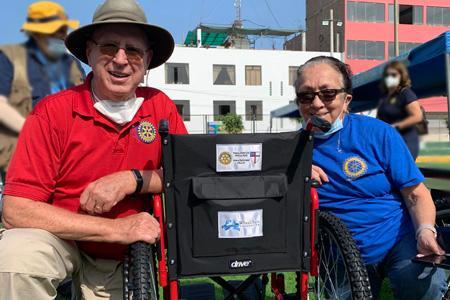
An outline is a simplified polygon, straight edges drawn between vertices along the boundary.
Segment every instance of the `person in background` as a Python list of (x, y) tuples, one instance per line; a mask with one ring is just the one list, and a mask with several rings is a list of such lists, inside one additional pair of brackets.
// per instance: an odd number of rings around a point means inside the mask
[(160, 27), (148, 24), (145, 13), (135, 0), (107, 0), (97, 8), (92, 22), (70, 33), (66, 39), (67, 48), (78, 58), (91, 66), (92, 70), (83, 84), (49, 96), (42, 100), (27, 118), (10, 165), (5, 184), (3, 220), (6, 230), (0, 228), (0, 299), (54, 299), (58, 285), (70, 276), (73, 280), (74, 295), (86, 299), (123, 299), (123, 281), (122, 262), (130, 244), (139, 241), (155, 244), (160, 234), (159, 222), (148, 213), (151, 203), (151, 194), (162, 192), (161, 140), (156, 130), (161, 119), (169, 121), (169, 132), (173, 134), (186, 134), (186, 129), (173, 101), (157, 89), (139, 86), (147, 71), (161, 65), (168, 60), (174, 50), (174, 39), (168, 31)]
[(78, 27), (78, 21), (68, 19), (63, 7), (56, 3), (48, 1), (32, 3), (28, 8), (27, 18), (21, 29), (27, 35), (28, 39), (25, 43), (0, 46), (0, 174), (4, 176), (11, 156), (14, 150), (18, 135), (25, 121), (26, 117), (41, 99), (48, 95), (81, 83), (84, 78), (84, 72), (79, 62), (67, 53), (64, 43), (69, 28), (74, 29)]
[(402, 62), (394, 61), (386, 65), (383, 72), (383, 81), (381, 84), (381, 90), (383, 95), (378, 106), (377, 118), (389, 124), (398, 130), (405, 142), (414, 160), (417, 158), (419, 151), (419, 137), (417, 129), (415, 125), (419, 123), (423, 120), (423, 115), (416, 95), (411, 88), (411, 81), (406, 67)]
[(424, 266), (410, 261), (414, 256), (432, 254), (443, 255), (444, 251), (437, 245), (435, 223), (435, 207), (429, 191), (423, 183), (424, 178), (415, 164), (401, 137), (395, 129), (385, 123), (370, 117), (347, 113), (352, 96), (351, 72), (345, 64), (335, 58), (322, 56), (311, 59), (300, 67), (299, 75), (295, 84), (296, 98), (300, 113), (306, 123), (314, 116), (333, 124), (328, 132), (314, 131), (314, 141), (312, 178), (318, 181), (321, 185), (318, 189), (320, 209), (334, 214), (346, 224), (356, 242), (367, 268), (374, 299), (378, 299), (380, 288), (384, 277), (388, 277), (396, 299), (407, 300), (440, 300), (447, 287), (443, 269), (434, 269), (423, 277)]

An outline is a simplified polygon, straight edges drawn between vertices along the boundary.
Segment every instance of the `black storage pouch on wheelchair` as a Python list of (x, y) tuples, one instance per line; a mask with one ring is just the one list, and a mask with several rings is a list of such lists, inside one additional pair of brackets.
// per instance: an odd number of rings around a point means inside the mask
[[(227, 274), (250, 274), (277, 271), (293, 271), (310, 270), (310, 202), (309, 183), (313, 145), (313, 141), (306, 131), (274, 134), (198, 135), (170, 135), (167, 143), (163, 144), (163, 154), (165, 178), (165, 204), (168, 243), (169, 279), (173, 279), (198, 276), (211, 276)], [(227, 145), (262, 144), (262, 161), (261, 170), (221, 172), (217, 168), (218, 156), (217, 145)], [(248, 210), (262, 210), (262, 225), (262, 229), (253, 236), (236, 238), (233, 230), (238, 228), (236, 222), (224, 220), (224, 225), (218, 222), (219, 212), (243, 212)], [(219, 224), (229, 230), (218, 238)], [(248, 220), (244, 212), (241, 219)], [(222, 238), (228, 233), (232, 238)], [(257, 211), (254, 216), (259, 216)]]
[(239, 253), (240, 255), (251, 254), (285, 252), (286, 248), (286, 201), (284, 197), (287, 191), (287, 178), (284, 174), (247, 176), (192, 177), (192, 189), (194, 196), (191, 201), (193, 226), (193, 257), (233, 255)]

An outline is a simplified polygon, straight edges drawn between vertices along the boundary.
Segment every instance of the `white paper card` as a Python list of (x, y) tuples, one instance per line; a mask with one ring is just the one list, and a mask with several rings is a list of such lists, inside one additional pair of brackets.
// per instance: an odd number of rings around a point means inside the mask
[(239, 211), (218, 211), (218, 238), (247, 238), (258, 237), (263, 236), (263, 212), (262, 208), (257, 210)]
[(262, 143), (255, 144), (216, 144), (216, 172), (233, 172), (256, 171), (261, 171), (262, 167)]

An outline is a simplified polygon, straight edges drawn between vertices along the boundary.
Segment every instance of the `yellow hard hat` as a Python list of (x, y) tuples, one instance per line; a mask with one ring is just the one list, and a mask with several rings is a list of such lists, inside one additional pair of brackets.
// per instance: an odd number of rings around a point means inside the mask
[(62, 6), (56, 3), (49, 1), (40, 1), (32, 4), (28, 7), (28, 11), (27, 20), (22, 26), (21, 31), (26, 31), (39, 33), (46, 34), (52, 34), (59, 30), (63, 26), (67, 26), (75, 30), (79, 25), (79, 21), (75, 20), (69, 20)]

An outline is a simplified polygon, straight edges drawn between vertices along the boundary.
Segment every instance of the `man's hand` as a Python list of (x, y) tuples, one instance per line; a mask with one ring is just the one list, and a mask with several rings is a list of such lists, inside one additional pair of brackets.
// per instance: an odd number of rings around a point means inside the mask
[(329, 180), (326, 174), (320, 167), (313, 165), (312, 166), (312, 170), (311, 175), (312, 179), (317, 181), (321, 186), (323, 183), (324, 182), (329, 182)]
[(115, 223), (116, 232), (118, 233), (117, 242), (121, 244), (130, 244), (139, 241), (143, 241), (152, 244), (159, 240), (160, 236), (160, 227), (158, 221), (154, 217), (147, 213), (143, 212), (123, 218), (114, 219)]
[(118, 172), (102, 177), (88, 185), (80, 196), (80, 207), (88, 213), (92, 215), (96, 214), (97, 215), (108, 212), (120, 201), (124, 199), (126, 195), (133, 193), (136, 187), (136, 182), (132, 173), (128, 170)]
[(417, 245), (418, 257), (426, 256), (432, 254), (440, 255), (444, 255), (445, 251), (439, 246), (436, 240), (435, 235), (432, 231), (424, 229), (419, 234), (417, 238)]

